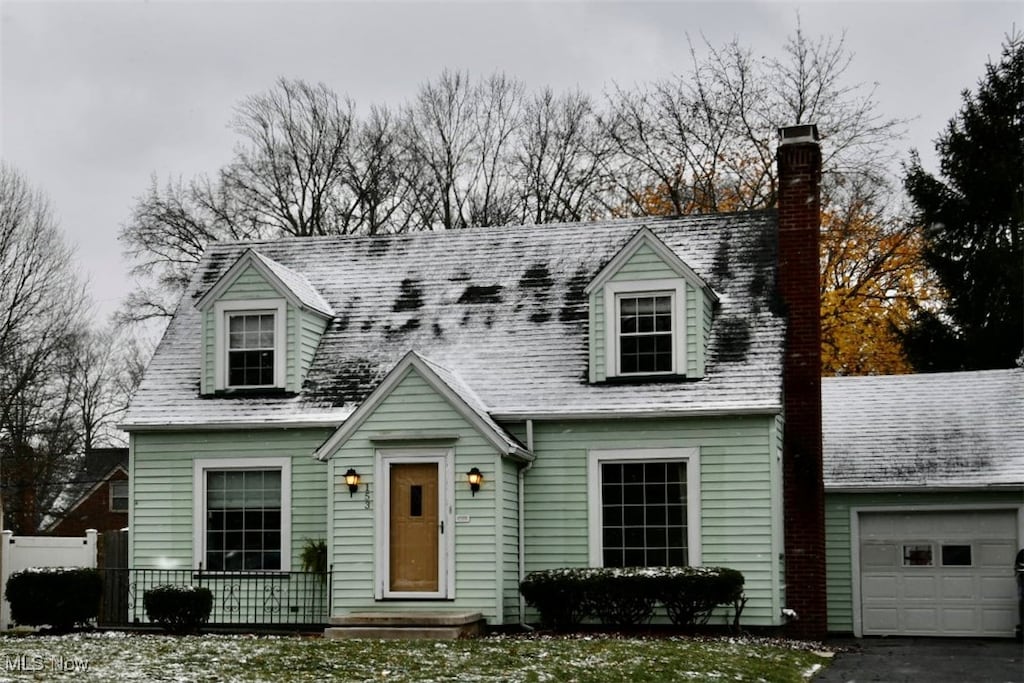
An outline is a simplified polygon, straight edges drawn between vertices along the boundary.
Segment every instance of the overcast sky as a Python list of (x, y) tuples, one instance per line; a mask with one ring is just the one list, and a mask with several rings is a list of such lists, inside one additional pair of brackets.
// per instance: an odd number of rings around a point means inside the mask
[(715, 46), (736, 37), (760, 54), (776, 56), (799, 16), (809, 36), (846, 33), (847, 46), (855, 55), (848, 82), (875, 83), (882, 115), (912, 119), (903, 149), (920, 148), (926, 165), (933, 164), (932, 141), (959, 107), (959, 91), (975, 85), (988, 58), (996, 59), (1005, 33), (1024, 26), (1024, 3), (952, 2), (657, 2), (213, 2), (56, 2), (1, 0), (0, 11), (0, 155), (50, 196), (61, 224), (74, 244), (101, 317), (112, 312), (132, 285), (116, 235), (154, 172), (161, 179), (212, 172), (229, 160), (236, 139), (227, 126), (235, 103), (245, 96), (268, 89), (279, 75), (323, 82), (354, 99), (363, 111), (370, 103), (400, 104), (444, 68), (467, 69), (476, 77), (500, 70), (532, 88), (549, 85), (558, 91), (578, 87), (599, 96), (611, 82), (628, 85), (685, 71), (688, 62), (686, 34), (703, 34)]

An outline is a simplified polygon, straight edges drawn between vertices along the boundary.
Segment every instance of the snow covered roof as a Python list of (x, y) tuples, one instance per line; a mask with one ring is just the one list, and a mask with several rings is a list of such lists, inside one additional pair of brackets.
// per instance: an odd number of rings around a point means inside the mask
[(1024, 369), (884, 376), (826, 378), (822, 381), (824, 476), (826, 489), (884, 489), (1009, 486), (1024, 487)]
[[(220, 243), (211, 245), (197, 269), (138, 390), (124, 423), (127, 428), (280, 424), (341, 424), (406, 353), (414, 351), (458, 376), (496, 420), (549, 416), (712, 414), (780, 411), (784, 321), (775, 304), (776, 221), (774, 212), (747, 212), (664, 219), (651, 218), (364, 237), (296, 238), (254, 243)], [(709, 341), (705, 378), (699, 380), (588, 384), (588, 283), (645, 225), (716, 292), (719, 298)], [(199, 390), (201, 355), (200, 314), (195, 305), (248, 248), (304, 277), (336, 313), (325, 332), (300, 393), (289, 396), (200, 397)]]

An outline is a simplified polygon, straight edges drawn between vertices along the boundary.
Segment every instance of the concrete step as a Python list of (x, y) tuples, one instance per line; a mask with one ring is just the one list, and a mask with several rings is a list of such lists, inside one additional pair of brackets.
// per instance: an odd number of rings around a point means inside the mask
[(455, 639), (476, 637), (486, 633), (486, 623), (480, 613), (458, 612), (390, 612), (388, 613), (356, 613), (330, 618), (331, 627), (325, 629), (324, 637), (330, 639)]

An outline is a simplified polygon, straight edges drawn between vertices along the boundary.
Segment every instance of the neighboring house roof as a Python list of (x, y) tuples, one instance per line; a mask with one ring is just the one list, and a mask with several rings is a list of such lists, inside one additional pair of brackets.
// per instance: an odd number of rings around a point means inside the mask
[(119, 469), (128, 474), (129, 448), (97, 448), (88, 451), (80, 458), (76, 469), (65, 487), (53, 504), (53, 514), (48, 514), (42, 521), (40, 526), (44, 531), (50, 530), (62, 521), (66, 516), (86, 499), (112, 475)]
[[(546, 416), (713, 414), (780, 411), (784, 321), (775, 304), (776, 214), (768, 211), (549, 225), (476, 229), (368, 237), (296, 238), (256, 243), (220, 243), (211, 245), (198, 267), (141, 383), (124, 423), (129, 429), (266, 424), (341, 424), (406, 353), (413, 350), (460, 377), (496, 420)], [(719, 299), (710, 338), (704, 379), (678, 382), (588, 383), (588, 300), (583, 290), (644, 225), (712, 288)], [(337, 313), (325, 332), (300, 392), (292, 396), (200, 397), (199, 388), (201, 357), (200, 313), (194, 305), (249, 248), (302, 275)]]
[(822, 383), (823, 415), (824, 476), (826, 489), (852, 489), (967, 488), (975, 487), (1024, 486), (1024, 369), (908, 375), (824, 378)]

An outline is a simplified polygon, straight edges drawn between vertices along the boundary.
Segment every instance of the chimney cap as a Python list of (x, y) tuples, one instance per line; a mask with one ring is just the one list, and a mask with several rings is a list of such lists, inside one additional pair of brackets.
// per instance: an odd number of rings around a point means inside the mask
[(820, 139), (818, 129), (816, 124), (799, 124), (779, 128), (778, 132), (780, 139), (780, 145), (804, 143), (817, 143)]

